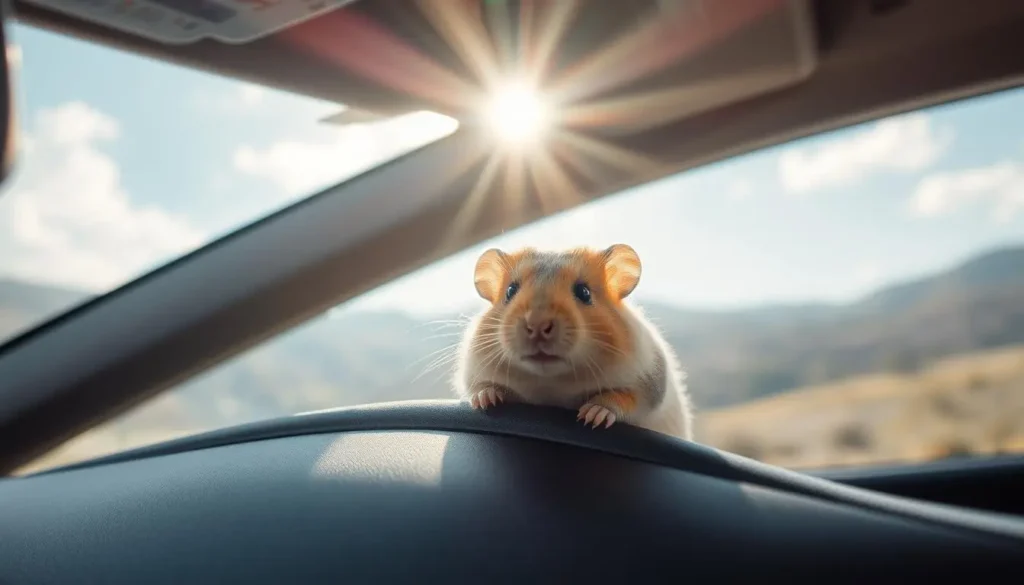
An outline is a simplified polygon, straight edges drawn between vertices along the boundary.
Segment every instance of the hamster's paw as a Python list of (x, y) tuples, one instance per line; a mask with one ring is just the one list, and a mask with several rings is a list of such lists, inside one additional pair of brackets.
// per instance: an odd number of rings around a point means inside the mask
[(604, 406), (590, 402), (586, 402), (578, 411), (577, 420), (583, 420), (585, 425), (590, 425), (595, 429), (603, 423), (606, 429), (611, 426), (618, 418), (615, 412)]
[(474, 386), (474, 391), (470, 397), (470, 404), (473, 409), (485, 410), (491, 406), (495, 406), (508, 400), (509, 398), (509, 390), (499, 385), (491, 383), (484, 383)]
[(606, 428), (611, 426), (626, 413), (630, 412), (636, 407), (637, 401), (636, 394), (630, 390), (621, 390), (617, 389), (600, 393), (594, 396), (578, 410), (577, 420), (583, 420), (585, 424), (596, 428), (602, 425)]

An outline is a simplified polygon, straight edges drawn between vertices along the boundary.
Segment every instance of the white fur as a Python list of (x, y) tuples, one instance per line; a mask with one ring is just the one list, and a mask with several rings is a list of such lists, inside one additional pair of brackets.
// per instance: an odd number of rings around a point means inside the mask
[(643, 314), (642, 309), (623, 301), (623, 315), (631, 331), (636, 346), (636, 357), (634, 375), (648, 371), (652, 368), (658, 353), (662, 356), (665, 366), (666, 385), (664, 398), (660, 405), (652, 411), (643, 413), (635, 420), (629, 420), (632, 424), (688, 440), (692, 440), (692, 405), (685, 382), (685, 374), (674, 351), (657, 328)]
[[(692, 408), (685, 382), (685, 375), (674, 352), (655, 326), (646, 319), (640, 309), (624, 302), (622, 313), (632, 338), (635, 351), (634, 359), (614, 367), (600, 370), (600, 387), (631, 387), (643, 374), (652, 370), (658, 354), (662, 355), (666, 370), (666, 386), (664, 400), (654, 409), (639, 409), (619, 419), (631, 424), (692, 441)], [(491, 361), (471, 348), (485, 310), (467, 324), (457, 358), (453, 381), (456, 394), (463, 399), (470, 399), (472, 385), (478, 381), (491, 381), (513, 388), (522, 400), (530, 404), (554, 406), (575, 410), (582, 406), (588, 394), (594, 390), (593, 378), (578, 379), (574, 372), (560, 372), (556, 375), (546, 375), (538, 371), (530, 372), (503, 359)], [(578, 351), (588, 351), (585, 334)]]

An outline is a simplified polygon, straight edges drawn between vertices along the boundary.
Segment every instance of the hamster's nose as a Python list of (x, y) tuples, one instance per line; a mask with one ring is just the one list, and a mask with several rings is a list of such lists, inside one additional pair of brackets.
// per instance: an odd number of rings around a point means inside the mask
[(556, 332), (556, 324), (554, 320), (549, 318), (532, 319), (528, 318), (524, 320), (524, 328), (531, 341), (546, 340), (552, 338)]

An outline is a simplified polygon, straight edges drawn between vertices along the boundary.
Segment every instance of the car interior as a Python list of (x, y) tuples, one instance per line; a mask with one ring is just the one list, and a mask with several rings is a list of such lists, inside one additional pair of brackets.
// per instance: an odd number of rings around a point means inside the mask
[[(979, 579), (983, 572), (1024, 577), (1024, 456), (1013, 455), (798, 471), (626, 425), (591, 433), (554, 408), (509, 405), (483, 413), (455, 400), (406, 401), (340, 408), (231, 426), (25, 474), (16, 471), (71, 439), (284, 332), (374, 288), (512, 229), (666, 176), (861, 122), (1021, 86), (1024, 79), (1024, 4), (1017, 0), (928, 0), (558, 1), (391, 0), (243, 2), (135, 0), (135, 4), (182, 15), (191, 26), (129, 18), (110, 3), (19, 0), (3, 5), (5, 28), (17, 22), (158, 60), (347, 106), (333, 125), (430, 110), (458, 120), (455, 132), (292, 204), (16, 336), (0, 347), (0, 583), (245, 583), (603, 581), (700, 582), (765, 579), (895, 583), (934, 577)], [(560, 130), (531, 148), (556, 150), (580, 136), (600, 146), (579, 154), (564, 174), (572, 196), (546, 199), (513, 162), (520, 156), (496, 144), (479, 109), (504, 72), (525, 61), (539, 66), (540, 85), (557, 98)], [(15, 169), (17, 90), (8, 59), (3, 70), (3, 179)], [(512, 188), (520, 193), (517, 206), (474, 203), (499, 201)], [(366, 50), (384, 39), (389, 51)]]

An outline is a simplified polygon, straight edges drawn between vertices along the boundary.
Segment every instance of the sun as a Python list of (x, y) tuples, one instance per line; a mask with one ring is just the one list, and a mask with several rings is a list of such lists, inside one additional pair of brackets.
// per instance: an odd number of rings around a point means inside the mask
[(538, 139), (547, 131), (551, 123), (551, 115), (550, 108), (539, 91), (527, 83), (520, 81), (510, 81), (495, 89), (488, 100), (485, 110), (485, 120), (501, 141), (511, 143), (521, 143)]

